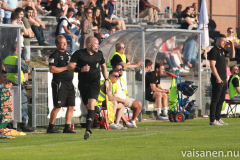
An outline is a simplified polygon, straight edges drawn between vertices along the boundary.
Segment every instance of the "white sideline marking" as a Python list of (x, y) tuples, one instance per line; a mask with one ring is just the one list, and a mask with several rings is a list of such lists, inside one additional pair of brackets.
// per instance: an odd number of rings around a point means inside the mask
[[(151, 134), (147, 134), (136, 136), (128, 136), (116, 138), (109, 138), (94, 140), (83, 140), (83, 139), (79, 141), (70, 142), (56, 143), (51, 144), (39, 145), (33, 145), (29, 146), (15, 147), (7, 148), (3, 148), (0, 150), (6, 149), (4, 150), (14, 149), (18, 149), (31, 147), (36, 146), (51, 146), (56, 145), (67, 144), (71, 143), (86, 142), (99, 141), (117, 139), (122, 139), (134, 137), (138, 137), (149, 136), (157, 134), (158, 133), (153, 133)], [(77, 138), (81, 138), (79, 137), (74, 137)], [(71, 139), (73, 139), (72, 137)]]

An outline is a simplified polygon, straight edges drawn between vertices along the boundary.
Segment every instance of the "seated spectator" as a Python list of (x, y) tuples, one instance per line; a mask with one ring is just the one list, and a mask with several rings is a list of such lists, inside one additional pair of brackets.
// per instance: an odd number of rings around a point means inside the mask
[(126, 57), (125, 52), (125, 47), (123, 43), (117, 43), (116, 46), (116, 52), (114, 52), (110, 59), (109, 64), (108, 62), (108, 67), (112, 67), (114, 63), (115, 64), (120, 63), (123, 67), (124, 68), (137, 68), (143, 66), (143, 62), (141, 61), (140, 61), (135, 64), (130, 63)]
[(160, 10), (156, 5), (152, 4), (149, 2), (147, 1), (149, 0), (140, 0), (139, 3), (139, 18), (149, 18), (149, 20), (148, 24), (150, 25), (157, 24), (158, 18), (158, 12), (160, 12)]
[(80, 49), (86, 48), (86, 39), (89, 37), (94, 36), (94, 32), (93, 31), (98, 29), (98, 27), (97, 26), (93, 27), (92, 21), (93, 23), (92, 16), (93, 12), (91, 8), (86, 8), (88, 9), (85, 9), (84, 15), (84, 19), (82, 20), (81, 27), (82, 31), (81, 32), (80, 45)]
[(78, 12), (80, 12), (82, 16), (82, 18), (83, 18), (85, 6), (84, 7), (84, 2), (83, 1), (79, 1), (77, 4), (77, 8), (73, 10), (75, 10), (75, 14)]
[(3, 84), (7, 84), (7, 72), (3, 70), (1, 71), (0, 82), (0, 88), (1, 88), (5, 85)]
[[(145, 96), (146, 100), (150, 101), (151, 102), (155, 102), (157, 110), (157, 120), (168, 120), (168, 93), (169, 95), (170, 91), (169, 89), (163, 89), (160, 84), (160, 75), (164, 75), (163, 74), (165, 70), (164, 65), (160, 63), (156, 63), (155, 66), (155, 71), (146, 73), (145, 78), (145, 85), (146, 89)], [(161, 106), (163, 110), (163, 113), (161, 113)]]
[(75, 50), (75, 43), (79, 41), (80, 35), (80, 30), (76, 27), (72, 29), (71, 30), (72, 24), (75, 24), (77, 26), (81, 26), (75, 21), (74, 21), (72, 17), (74, 13), (74, 9), (73, 8), (69, 8), (66, 16), (64, 16), (59, 20), (58, 25), (56, 31), (59, 35), (63, 35), (67, 40), (70, 40), (70, 54), (74, 54), (73, 53)]
[(229, 95), (231, 99), (236, 101), (240, 101), (240, 79), (239, 75), (240, 77), (239, 73), (234, 75), (233, 76), (230, 80), (229, 85)]
[(105, 34), (105, 38), (107, 38), (112, 34), (116, 32), (116, 27), (115, 26), (111, 26), (111, 28), (107, 31), (109, 32)]
[(109, 0), (107, 4), (107, 5), (104, 6), (106, 10), (106, 17), (109, 18), (104, 20), (106, 20), (110, 23), (111, 23), (121, 26), (122, 30), (125, 30), (126, 28), (124, 20), (120, 19), (115, 15), (113, 15), (114, 8), (114, 4), (115, 5), (117, 1), (115, 0)]
[(193, 8), (191, 7), (186, 7), (186, 8), (182, 13), (181, 28), (182, 29), (196, 30), (198, 26), (198, 25), (195, 21), (195, 20), (191, 15), (193, 12)]
[(98, 0), (87, 0), (86, 6), (85, 7), (87, 8), (91, 8), (92, 9), (96, 7), (96, 1)]
[(37, 40), (38, 40), (39, 45), (45, 46), (49, 46), (50, 44), (46, 42), (44, 37), (43, 30), (43, 26), (45, 29), (45, 24), (36, 17), (33, 17), (33, 8), (29, 6), (28, 5), (25, 9), (26, 15), (26, 17), (31, 27), (31, 28), (35, 35)]
[(51, 3), (50, 7), (51, 9), (51, 16), (55, 16), (58, 20), (61, 16), (66, 16), (68, 9), (68, 5), (64, 4), (63, 4), (62, 0), (52, 0)]
[(94, 35), (97, 39), (98, 37), (99, 30), (102, 24), (102, 20), (100, 12), (100, 8), (96, 7), (93, 12), (93, 26), (97, 26), (98, 29), (94, 30)]
[[(132, 123), (132, 125), (127, 125), (128, 128), (131, 128), (133, 124), (134, 129), (135, 128), (137, 128), (136, 121), (137, 117), (141, 111), (142, 105), (143, 104), (139, 101), (135, 99), (131, 98), (129, 98), (127, 90), (127, 84), (123, 77), (122, 78), (124, 68), (123, 67), (120, 63), (116, 63), (118, 64), (114, 64), (112, 68), (115, 70), (119, 71), (119, 77), (117, 81), (118, 86), (116, 92), (117, 90), (117, 97), (121, 98), (122, 99), (127, 101), (125, 104), (125, 102), (123, 103), (124, 107), (130, 107), (133, 113), (132, 119), (128, 122)], [(123, 123), (128, 124), (127, 121), (123, 113), (122, 117)], [(117, 100), (117, 102), (121, 102), (119, 101)]]
[(41, 0), (36, 0), (33, 2), (29, 0), (22, 0), (22, 4), (18, 7), (26, 8), (28, 6), (32, 7), (35, 13), (35, 10), (39, 10), (43, 15), (47, 15), (51, 13), (47, 11), (46, 11), (43, 9), (42, 8), (40, 4), (41, 2)]
[(105, 39), (105, 35), (101, 33), (100, 32), (99, 36), (98, 40), (99, 38), (99, 44), (101, 44)]
[[(151, 60), (147, 59), (145, 61), (145, 73), (150, 72), (152, 72), (154, 67), (154, 64)], [(138, 81), (142, 81), (142, 70), (140, 67), (139, 71), (138, 69), (135, 75), (135, 79)]]
[(191, 7), (193, 8), (192, 16), (195, 20), (196, 23), (198, 23), (198, 19), (197, 14), (201, 14), (198, 12), (197, 3), (193, 3)]
[(181, 24), (182, 13), (181, 9), (182, 11), (182, 5), (180, 4), (178, 4), (176, 10), (176, 11), (177, 12), (173, 13), (173, 18), (177, 18), (178, 20), (178, 24)]
[(239, 72), (239, 67), (236, 65), (234, 65), (230, 67), (231, 76), (229, 77), (228, 82), (228, 87), (229, 89), (229, 85), (231, 80), (233, 76), (237, 74), (238, 76)]
[(184, 55), (183, 59), (185, 64), (189, 66), (187, 67), (196, 67), (197, 69), (198, 63), (198, 55), (199, 51), (198, 40), (198, 35), (195, 35), (194, 38), (186, 43), (184, 49)]
[(106, 4), (107, 6), (108, 1), (106, 0), (100, 0), (100, 2), (101, 3), (97, 4), (97, 6), (100, 10), (101, 14), (102, 22), (101, 28), (107, 28), (105, 29), (110, 30), (112, 26), (115, 26), (115, 24), (111, 23), (110, 22), (109, 18), (104, 16), (106, 15), (106, 10), (104, 7)]

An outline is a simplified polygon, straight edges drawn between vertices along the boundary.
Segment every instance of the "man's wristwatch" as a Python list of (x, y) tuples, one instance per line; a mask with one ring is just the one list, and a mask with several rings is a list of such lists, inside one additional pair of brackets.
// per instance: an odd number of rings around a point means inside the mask
[(109, 81), (108, 77), (106, 80), (105, 78), (105, 81)]

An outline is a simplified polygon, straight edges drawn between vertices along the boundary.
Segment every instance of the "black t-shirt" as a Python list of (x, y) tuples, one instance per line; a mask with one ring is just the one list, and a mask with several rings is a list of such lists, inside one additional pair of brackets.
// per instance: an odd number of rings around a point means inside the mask
[[(64, 51), (66, 52), (61, 52), (57, 50), (55, 50), (49, 57), (49, 66), (64, 67), (68, 65), (71, 58), (71, 56), (68, 52)], [(73, 72), (71, 72), (67, 70), (64, 71), (59, 73), (53, 73), (53, 80), (55, 81), (59, 81), (72, 82), (73, 78)]]
[(145, 81), (146, 92), (147, 91), (151, 91), (151, 87), (150, 84), (157, 84), (155, 85), (160, 84), (160, 76), (156, 77), (156, 75), (155, 71), (151, 71), (153, 72), (147, 72), (145, 78), (146, 76)]
[[(185, 20), (182, 22), (181, 23), (181, 29), (188, 29), (189, 25)], [(185, 14), (181, 16), (183, 17), (181, 18), (185, 19), (187, 17), (193, 18), (189, 15), (187, 14)]]
[[(116, 54), (117, 55), (114, 55), (112, 59), (109, 61), (111, 61), (111, 65), (116, 64), (122, 62), (123, 62), (121, 57), (120, 56)], [(129, 62), (127, 58), (126, 59), (126, 63), (128, 63)]]
[(80, 86), (82, 85), (91, 84), (95, 82), (100, 80), (100, 65), (105, 63), (105, 59), (104, 59), (102, 51), (99, 50), (97, 53), (95, 53), (92, 55), (89, 54), (86, 49), (82, 49), (77, 51), (72, 55), (70, 62), (72, 62), (77, 63), (77, 67), (81, 68), (88, 64), (90, 67), (90, 68), (89, 72), (79, 72), (78, 77)]
[(232, 81), (233, 86), (235, 87), (239, 87), (239, 82), (237, 77), (235, 77)]
[[(209, 51), (208, 56), (209, 60), (213, 60), (216, 61), (216, 65), (215, 66), (220, 77), (222, 81), (226, 81), (226, 69), (225, 56), (229, 53), (224, 49), (222, 48), (220, 49), (215, 46)], [(212, 73), (212, 77), (216, 79), (214, 75)]]

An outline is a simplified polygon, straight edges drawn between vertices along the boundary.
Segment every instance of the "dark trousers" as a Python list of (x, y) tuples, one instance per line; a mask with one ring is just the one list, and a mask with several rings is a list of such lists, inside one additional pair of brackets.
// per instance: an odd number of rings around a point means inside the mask
[(35, 26), (31, 26), (31, 28), (33, 31), (37, 40), (38, 40), (38, 42), (44, 41), (45, 39), (44, 38), (43, 29), (41, 25), (39, 27)]
[(218, 120), (221, 118), (221, 111), (223, 103), (225, 99), (225, 95), (227, 88), (227, 83), (225, 79), (223, 82), (224, 83), (217, 83), (215, 78), (211, 77), (212, 91), (212, 96), (210, 108), (210, 122), (213, 122), (215, 119)]

